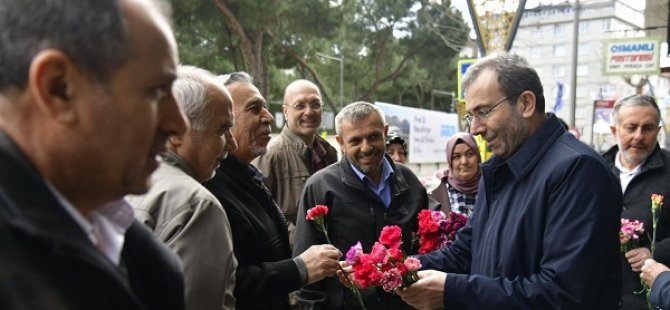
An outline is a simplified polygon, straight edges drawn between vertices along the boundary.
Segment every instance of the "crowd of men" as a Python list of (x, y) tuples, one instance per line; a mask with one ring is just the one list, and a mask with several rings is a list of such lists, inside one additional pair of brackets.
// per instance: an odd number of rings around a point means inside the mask
[[(653, 97), (634, 95), (620, 99), (614, 107), (612, 131), (618, 144), (602, 156), (567, 132), (556, 116), (545, 112), (545, 99), (539, 76), (523, 57), (510, 53), (493, 54), (472, 65), (463, 79), (469, 132), (484, 137), (495, 156), (480, 166), (481, 177), (471, 218), (451, 246), (417, 257), (422, 265), (418, 282), (389, 294), (380, 288), (361, 289), (358, 297), (342, 283), (352, 272), (341, 256), (356, 242), (369, 252), (385, 225), (397, 225), (403, 233), (402, 250), (411, 254), (418, 213), (435, 205), (416, 176), (405, 164), (405, 142), (389, 135), (382, 110), (369, 102), (354, 102), (339, 110), (335, 119), (337, 150), (317, 134), (322, 119), (323, 105), (318, 85), (301, 79), (286, 85), (282, 110), (287, 124), (271, 142), (272, 117), (265, 99), (249, 74), (240, 71), (222, 75), (179, 63), (167, 4), (160, 0), (46, 1), (2, 0), (0, 4), (0, 264), (0, 309), (360, 309), (359, 296), (368, 309), (643, 309), (648, 305), (639, 279), (652, 286), (651, 304), (667, 308), (670, 284), (670, 213), (660, 210), (655, 244), (645, 240), (628, 252), (620, 253), (620, 218), (653, 223), (649, 200), (652, 193), (670, 195), (670, 152), (660, 149), (657, 138), (663, 120)], [(308, 210), (316, 205), (329, 206), (326, 235), (305, 218)], [(387, 154), (388, 145), (394, 146), (393, 157)]]

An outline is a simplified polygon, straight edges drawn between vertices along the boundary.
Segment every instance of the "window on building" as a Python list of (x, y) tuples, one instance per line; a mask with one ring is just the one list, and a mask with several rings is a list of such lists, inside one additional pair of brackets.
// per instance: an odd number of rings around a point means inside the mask
[(600, 87), (596, 93), (596, 98), (599, 99), (611, 98), (614, 94), (616, 90), (616, 89), (613, 85), (609, 84), (602, 84), (598, 86)]
[(578, 65), (577, 68), (577, 76), (587, 76), (589, 72), (589, 70), (588, 65)]
[(533, 46), (535, 47), (531, 47), (531, 57), (535, 58), (539, 58), (542, 57), (542, 47), (540, 46)]
[(609, 19), (605, 19), (600, 22), (602, 22), (601, 26), (601, 30), (604, 31), (610, 31), (611, 29), (611, 20)]
[(589, 44), (587, 43), (580, 43), (578, 46), (578, 55), (582, 56), (584, 55), (588, 55), (590, 50), (589, 48)]
[(587, 92), (587, 87), (583, 86), (578, 86), (576, 89), (576, 97), (581, 98), (585, 97), (588, 95)]
[(564, 35), (566, 31), (566, 27), (565, 24), (555, 24), (554, 27), (554, 35), (556, 36), (560, 36)]
[(588, 32), (589, 25), (589, 21), (581, 21), (579, 24), (579, 32), (580, 34), (584, 34)]
[(531, 28), (531, 34), (532, 38), (541, 38), (542, 36), (542, 28), (538, 26), (539, 27), (535, 27)]
[(556, 57), (561, 57), (565, 56), (566, 52), (565, 45), (561, 44), (558, 44), (553, 46), (553, 56)]
[(557, 77), (563, 77), (565, 74), (565, 66), (559, 65), (555, 65), (557, 66), (552, 66), (552, 76)]

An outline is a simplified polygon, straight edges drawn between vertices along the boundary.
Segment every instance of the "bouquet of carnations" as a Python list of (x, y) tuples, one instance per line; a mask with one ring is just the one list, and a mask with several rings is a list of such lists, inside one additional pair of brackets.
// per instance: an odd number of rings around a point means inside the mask
[(644, 232), (644, 223), (637, 220), (632, 221), (628, 219), (622, 218), (621, 221), (621, 227), (619, 235), (620, 237), (620, 242), (621, 252), (624, 253), (637, 248), (640, 247), (640, 239)]
[(351, 247), (346, 256), (346, 262), (353, 267), (353, 280), (356, 286), (360, 288), (367, 288), (377, 286), (381, 286), (386, 292), (392, 292), (402, 287), (406, 287), (414, 283), (419, 280), (417, 272), (421, 266), (420, 261), (413, 257), (407, 257), (400, 247), (402, 243), (402, 232), (400, 226), (386, 226), (383, 228), (378, 241), (373, 246), (370, 253), (364, 253), (360, 242)]
[(447, 247), (455, 240), (455, 236), (458, 230), (465, 226), (468, 220), (466, 216), (455, 212), (451, 212), (447, 215), (441, 211), (422, 210), (418, 216), (419, 226), (417, 233), (419, 240), (420, 247), (418, 253), (423, 254)]

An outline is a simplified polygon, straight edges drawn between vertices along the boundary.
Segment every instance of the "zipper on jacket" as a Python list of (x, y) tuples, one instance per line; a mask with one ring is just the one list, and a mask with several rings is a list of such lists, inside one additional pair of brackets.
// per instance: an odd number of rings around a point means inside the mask
[(376, 232), (375, 228), (376, 224), (376, 218), (374, 208), (373, 206), (370, 206), (370, 211), (371, 229), (371, 234), (373, 237), (373, 241), (375, 238)]

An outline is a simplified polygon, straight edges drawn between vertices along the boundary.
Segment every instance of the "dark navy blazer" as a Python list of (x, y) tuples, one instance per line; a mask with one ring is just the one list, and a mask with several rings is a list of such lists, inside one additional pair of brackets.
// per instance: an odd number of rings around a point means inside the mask
[(456, 242), (449, 248), (420, 257), (424, 269), (435, 269), (448, 272), (444, 291), (445, 308), (486, 309), (618, 309), (620, 283), (618, 231), (620, 226), (621, 192), (619, 184), (600, 155), (565, 131), (554, 114), (550, 116), (530, 139), (524, 143), (519, 150), (507, 159), (495, 157), (482, 165), (483, 172), (473, 217), (458, 234)]

